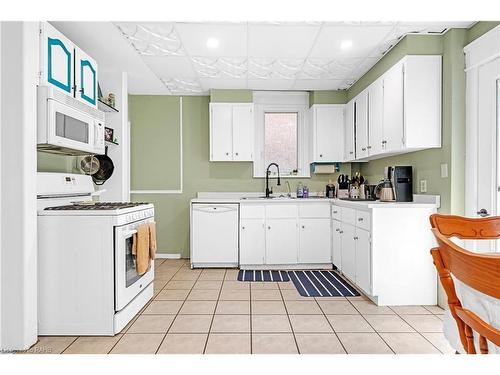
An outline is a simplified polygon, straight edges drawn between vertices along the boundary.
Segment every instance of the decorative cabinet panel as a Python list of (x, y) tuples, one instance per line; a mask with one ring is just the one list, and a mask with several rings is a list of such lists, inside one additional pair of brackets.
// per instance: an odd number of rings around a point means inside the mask
[(355, 232), (355, 228), (352, 224), (342, 223), (341, 236), (341, 259), (342, 257), (341, 269), (342, 273), (346, 275), (350, 279), (355, 282), (356, 274), (356, 251)]
[(95, 60), (79, 48), (55, 28), (48, 23), (42, 22), (40, 25), (40, 85), (53, 87), (69, 96), (73, 97), (91, 107), (97, 108), (98, 65)]
[(240, 264), (245, 265), (261, 265), (265, 264), (265, 220), (263, 219), (240, 219)]
[(346, 104), (345, 114), (344, 135), (344, 161), (350, 161), (354, 160), (356, 156), (355, 153), (354, 128), (355, 124), (355, 101), (351, 101)]
[(73, 68), (74, 54), (74, 44), (62, 34), (48, 23), (41, 23), (40, 43), (41, 61), (41, 83), (44, 85), (49, 85), (69, 95), (74, 96), (74, 78), (75, 76)]
[(210, 161), (253, 161), (254, 139), (254, 129), (253, 104), (249, 103), (210, 103)]
[(98, 80), (97, 73), (97, 63), (88, 55), (77, 47), (75, 50), (75, 57), (76, 77), (75, 75), (76, 90), (75, 94), (77, 99), (91, 106), (97, 106), (97, 84)]
[(370, 294), (371, 294), (371, 253), (370, 232), (356, 227), (355, 242), (355, 253), (356, 257), (355, 262), (355, 273), (356, 277), (355, 279), (356, 283), (361, 289)]
[(367, 161), (387, 156), (411, 152), (431, 148), (441, 148), (441, 93), (442, 89), (441, 78), (441, 56), (427, 55), (414, 56), (409, 54), (398, 62), (367, 88), (346, 104), (345, 128), (344, 161), (362, 160)]
[(310, 128), (312, 130), (311, 143), (311, 162), (339, 162), (343, 160), (343, 141), (344, 115), (345, 105), (338, 105), (322, 104), (320, 105), (313, 105), (310, 109), (310, 117), (311, 121)]
[(341, 244), (342, 226), (340, 221), (334, 220), (332, 222), (332, 263), (340, 270), (342, 266), (342, 258), (341, 253), (342, 249)]
[(369, 155), (368, 142), (368, 91), (364, 91), (355, 98), (355, 139), (356, 159), (364, 158)]

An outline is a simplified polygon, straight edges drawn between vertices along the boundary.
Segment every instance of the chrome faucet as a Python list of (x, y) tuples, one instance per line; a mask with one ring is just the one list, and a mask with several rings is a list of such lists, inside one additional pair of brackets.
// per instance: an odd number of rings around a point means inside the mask
[(277, 185), (279, 186), (281, 185), (280, 180), (280, 175), (279, 168), (278, 164), (274, 163), (270, 163), (267, 168), (266, 171), (266, 195), (265, 193), (266, 198), (269, 198), (272, 193), (272, 191), (273, 190), (269, 189), (269, 180), (270, 170), (269, 170), (272, 165), (276, 166), (277, 171), (278, 175), (277, 180)]

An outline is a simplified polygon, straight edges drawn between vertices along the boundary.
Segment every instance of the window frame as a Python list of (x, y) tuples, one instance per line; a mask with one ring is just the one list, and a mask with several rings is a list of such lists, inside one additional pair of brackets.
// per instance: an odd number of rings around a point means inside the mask
[[(282, 177), (291, 178), (310, 178), (309, 151), (308, 113), (309, 107), (309, 94), (304, 92), (254, 92), (255, 133), (253, 173), (253, 178), (264, 178), (266, 169), (265, 160), (265, 113), (297, 113), (297, 160), (298, 174), (282, 175)], [(277, 174), (275, 170), (271, 172), (272, 177)]]

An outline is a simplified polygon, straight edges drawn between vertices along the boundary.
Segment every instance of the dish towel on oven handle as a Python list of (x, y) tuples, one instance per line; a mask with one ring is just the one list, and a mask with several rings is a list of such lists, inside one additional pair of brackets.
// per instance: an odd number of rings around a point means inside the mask
[(138, 233), (134, 234), (132, 251), (134, 254), (134, 249), (135, 247), (136, 269), (138, 275), (143, 275), (149, 269), (150, 263), (150, 235), (149, 224), (142, 224), (137, 227), (137, 232)]
[(149, 255), (151, 260), (154, 260), (156, 256), (157, 247), (156, 236), (156, 223), (153, 221), (148, 224), (149, 228)]

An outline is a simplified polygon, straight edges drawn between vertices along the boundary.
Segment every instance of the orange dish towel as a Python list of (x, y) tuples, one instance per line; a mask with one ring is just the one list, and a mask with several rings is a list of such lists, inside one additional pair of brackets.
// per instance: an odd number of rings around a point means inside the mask
[(156, 256), (157, 247), (156, 236), (156, 224), (155, 222), (151, 222), (147, 225), (149, 225), (149, 253), (150, 259), (154, 260)]
[(138, 275), (142, 275), (149, 269), (150, 263), (150, 237), (149, 224), (142, 224), (137, 227), (137, 234), (134, 240), (137, 239), (136, 252), (136, 270)]

